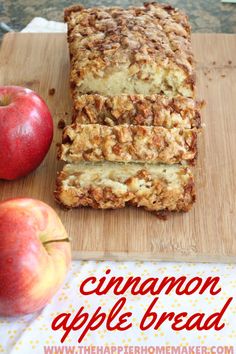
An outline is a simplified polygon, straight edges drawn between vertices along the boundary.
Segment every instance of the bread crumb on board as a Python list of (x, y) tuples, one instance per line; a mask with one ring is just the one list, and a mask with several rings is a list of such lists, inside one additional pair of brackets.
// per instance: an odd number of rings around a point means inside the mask
[(50, 96), (53, 96), (54, 95), (56, 91), (55, 88), (50, 88), (48, 92)]
[(66, 125), (65, 120), (64, 119), (60, 119), (58, 122), (58, 126), (57, 124), (58, 129), (64, 129)]

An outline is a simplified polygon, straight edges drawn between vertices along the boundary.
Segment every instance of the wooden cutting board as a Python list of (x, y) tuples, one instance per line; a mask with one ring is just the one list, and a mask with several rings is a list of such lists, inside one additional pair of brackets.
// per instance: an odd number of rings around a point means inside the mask
[[(220, 262), (236, 262), (236, 35), (212, 34), (193, 34), (193, 46), (197, 62), (198, 96), (205, 99), (207, 104), (203, 112), (203, 121), (206, 126), (199, 140), (199, 160), (196, 168), (197, 202), (190, 213), (173, 215), (166, 221), (161, 221), (152, 214), (140, 209), (128, 208), (120, 210), (106, 211), (83, 209), (64, 211), (55, 203), (53, 195), (56, 173), (62, 165), (56, 159), (56, 144), (61, 138), (61, 131), (57, 127), (57, 122), (62, 118), (70, 122), (71, 103), (68, 84), (69, 64), (66, 35), (62, 34), (7, 34), (4, 38), (0, 54), (0, 84), (25, 86), (38, 92), (46, 101), (54, 117), (55, 127), (54, 139), (50, 151), (42, 165), (32, 174), (20, 180), (12, 182), (0, 181), (0, 200), (11, 197), (21, 196), (39, 198), (56, 209), (71, 237), (75, 259), (147, 260), (197, 261)], [(48, 95), (49, 88), (55, 88), (56, 92), (53, 96)]]

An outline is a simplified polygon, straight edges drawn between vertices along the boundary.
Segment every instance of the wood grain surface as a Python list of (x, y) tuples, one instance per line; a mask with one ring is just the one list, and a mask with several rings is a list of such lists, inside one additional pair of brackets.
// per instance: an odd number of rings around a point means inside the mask
[[(65, 211), (56, 204), (53, 196), (56, 174), (62, 164), (56, 160), (56, 143), (61, 141), (61, 130), (56, 127), (60, 118), (70, 122), (71, 103), (68, 84), (69, 60), (65, 34), (26, 34), (12, 33), (5, 36), (0, 53), (0, 85), (23, 85), (36, 91), (45, 99), (54, 117), (55, 127), (54, 139), (49, 153), (43, 163), (36, 171), (25, 178), (12, 182), (0, 181), (0, 200), (11, 197), (21, 196), (41, 199), (56, 209), (70, 235), (75, 259), (146, 260), (197, 261), (218, 262), (236, 262), (236, 93), (236, 35), (212, 34), (193, 34), (193, 46), (197, 63), (198, 97), (204, 98), (207, 104), (203, 111), (202, 117), (205, 127), (199, 139), (199, 160), (195, 170), (197, 189), (197, 202), (189, 213), (171, 215), (167, 221), (161, 221), (152, 214), (140, 209), (130, 208), (119, 210), (107, 211), (84, 209)], [(55, 88), (55, 95), (49, 95), (49, 88)]]

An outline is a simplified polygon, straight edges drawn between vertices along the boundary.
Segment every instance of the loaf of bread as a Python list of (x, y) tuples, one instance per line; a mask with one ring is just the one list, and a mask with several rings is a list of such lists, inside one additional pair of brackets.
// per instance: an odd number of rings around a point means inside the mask
[(194, 180), (191, 170), (185, 165), (194, 163), (197, 155), (197, 134), (201, 124), (200, 113), (201, 103), (195, 101), (195, 71), (191, 43), (191, 31), (187, 16), (182, 12), (170, 6), (152, 2), (140, 7), (131, 7), (124, 9), (117, 7), (85, 8), (79, 5), (65, 9), (65, 21), (68, 26), (68, 38), (70, 58), (70, 83), (73, 106), (72, 124), (63, 129), (62, 143), (58, 150), (58, 157), (67, 163), (58, 174), (55, 195), (58, 202), (67, 208), (85, 206), (105, 209), (123, 207), (128, 204), (156, 212), (165, 211), (188, 211), (195, 200), (195, 191)]
[(58, 174), (57, 183), (55, 194), (57, 201), (67, 208), (86, 206), (105, 209), (112, 208), (123, 208), (126, 204), (139, 207), (143, 207), (147, 210), (157, 212), (162, 210), (169, 211), (188, 211), (191, 207), (195, 199), (195, 190), (193, 178), (191, 171), (186, 167), (175, 165), (168, 166), (160, 164), (156, 165), (132, 163), (112, 163), (108, 162), (94, 163), (83, 162), (78, 164), (69, 164), (65, 165), (63, 170)]

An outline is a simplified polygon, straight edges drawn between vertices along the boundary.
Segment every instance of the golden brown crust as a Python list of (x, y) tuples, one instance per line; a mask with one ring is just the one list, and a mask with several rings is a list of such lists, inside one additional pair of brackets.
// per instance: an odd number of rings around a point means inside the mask
[(135, 125), (160, 126), (167, 128), (199, 128), (200, 126), (200, 113), (199, 113), (202, 103), (194, 101), (193, 99), (180, 96), (169, 98), (163, 95), (156, 94), (151, 96), (137, 95), (103, 96), (97, 94), (93, 95), (82, 95), (74, 98), (74, 110), (73, 121), (82, 124), (99, 124), (111, 126), (125, 124)]
[(135, 94), (133, 93), (152, 94), (162, 92), (172, 96), (179, 94), (189, 97), (194, 97), (195, 76), (190, 37), (190, 26), (186, 15), (180, 11), (169, 6), (155, 3), (146, 3), (143, 7), (123, 9), (118, 7), (104, 8), (93, 8), (85, 9), (80, 6), (65, 10), (65, 19), (68, 24), (68, 38), (71, 61), (71, 85), (74, 96), (83, 93), (97, 93), (107, 95), (114, 95), (124, 93)]
[(82, 5), (78, 4), (79, 5), (73, 5), (66, 8), (65, 7), (64, 14), (64, 21), (67, 22), (72, 14), (72, 13), (76, 13), (84, 9), (84, 7)]
[(120, 125), (112, 127), (103, 125), (95, 124), (81, 125), (83, 124), (73, 124), (64, 129), (62, 143), (63, 143), (59, 149), (59, 158), (67, 162), (73, 163), (81, 161), (100, 161), (105, 160), (109, 161), (163, 163), (172, 164), (187, 161), (193, 164), (197, 151), (197, 132), (193, 129), (180, 129), (176, 128), (168, 129), (160, 127), (146, 126)]
[(66, 165), (63, 170), (58, 174), (57, 183), (55, 194), (56, 200), (65, 207), (70, 208), (85, 206), (96, 208), (107, 209), (122, 208), (126, 205), (132, 205), (138, 207), (144, 207), (146, 210), (158, 212), (162, 210), (169, 211), (188, 211), (191, 207), (195, 200), (195, 188), (192, 174), (188, 168), (177, 165), (168, 166), (160, 165), (154, 165), (130, 164), (126, 165), (117, 163), (102, 163), (90, 164), (83, 163), (75, 165)]

